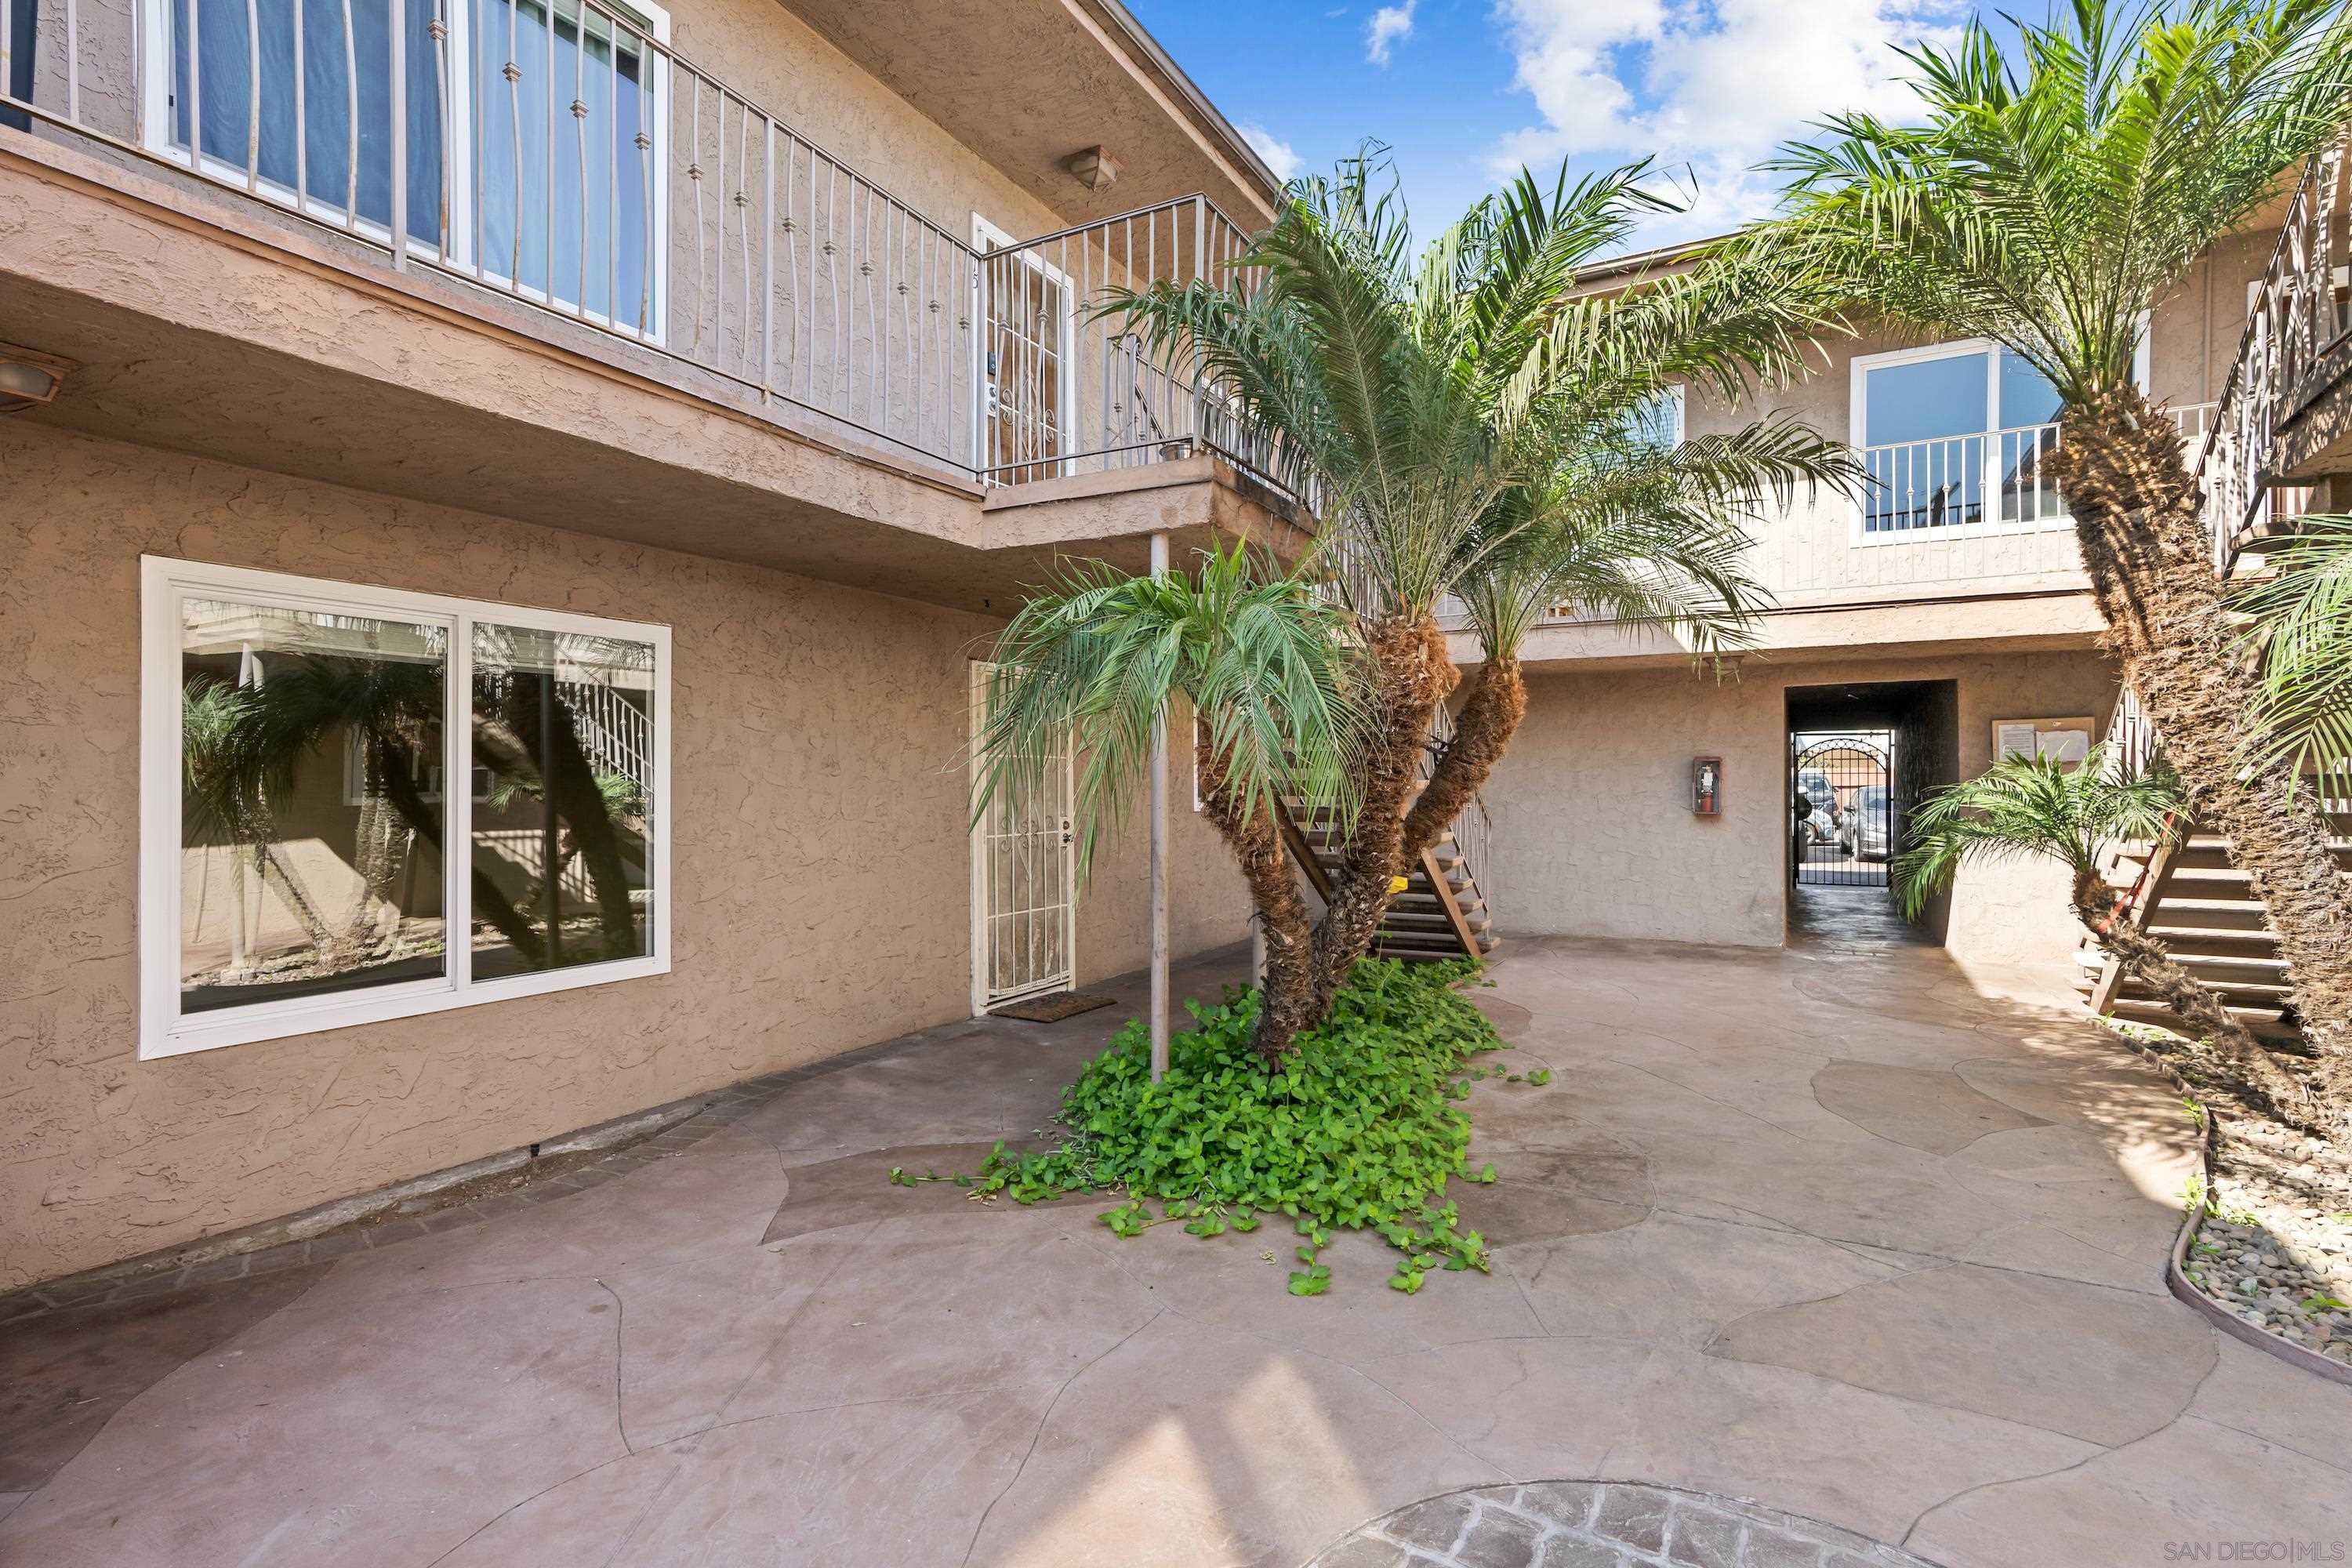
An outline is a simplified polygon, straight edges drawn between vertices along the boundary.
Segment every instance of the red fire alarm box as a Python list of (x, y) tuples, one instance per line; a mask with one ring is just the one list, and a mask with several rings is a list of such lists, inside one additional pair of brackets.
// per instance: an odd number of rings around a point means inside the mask
[(1717, 816), (1720, 812), (1723, 759), (1718, 756), (1694, 757), (1691, 764), (1690, 809), (1695, 816)]

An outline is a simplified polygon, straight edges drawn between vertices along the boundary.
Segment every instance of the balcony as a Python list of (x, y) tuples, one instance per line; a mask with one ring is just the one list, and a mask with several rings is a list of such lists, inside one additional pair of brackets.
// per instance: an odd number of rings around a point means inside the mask
[[(1086, 524), (1019, 508), (969, 513), (972, 499), (1054, 481), (1039, 497), (1137, 492), (1142, 467), (1243, 477), (1258, 501), (1293, 510), (1213, 389), (1177, 357), (1120, 334), (1100, 310), (1116, 290), (1226, 275), (1247, 237), (1207, 195), (1191, 195), (1029, 239), (953, 232), (670, 46), (667, 16), (653, 5), (521, 0), (163, 0), (145, 9), (59, 0), (0, 0), (0, 152), (22, 153), (34, 169), (72, 169), (338, 266), (386, 296), (519, 333), (794, 432), (921, 481), (897, 498), (837, 479), (817, 505), (927, 534), (886, 568), (944, 583), (990, 580), (956, 551), (1083, 540)], [(99, 377), (80, 417), (114, 397), (102, 431), (297, 470), (304, 425), (360, 416), (319, 368), (341, 343), (274, 349), (236, 377), (305, 389), (299, 417), (254, 416), (241, 437), (215, 395), (209, 429), (173, 426), (174, 410), (207, 403), (171, 337), (141, 324), (139, 290), (123, 287), (65, 310), (53, 292), (22, 297), (26, 334), (81, 319), (101, 358), (150, 364), (143, 393), (122, 376)], [(364, 472), (323, 472), (341, 482), (400, 489), (440, 459), (455, 478), (430, 495), (540, 521), (517, 448), (473, 426), (437, 432), (430, 459), (412, 450)], [(549, 426), (549, 463), (569, 478), (612, 458), (554, 457), (555, 445), (615, 444), (544, 396), (548, 408), (496, 407)], [(812, 525), (762, 558), (829, 575), (846, 547)], [(352, 351), (373, 364), (437, 358), (444, 383), (460, 376), (455, 356), (415, 343)], [(746, 532), (734, 524), (646, 539), (700, 550)], [(269, 326), (258, 283), (221, 310), (239, 325)], [(647, 480), (629, 510), (687, 494)], [(205, 321), (205, 353), (226, 354), (219, 321)], [(605, 500), (583, 477), (580, 506)], [(434, 395), (434, 367), (410, 367)], [(83, 345), (28, 342), (71, 356)], [(354, 447), (344, 431), (320, 447)]]

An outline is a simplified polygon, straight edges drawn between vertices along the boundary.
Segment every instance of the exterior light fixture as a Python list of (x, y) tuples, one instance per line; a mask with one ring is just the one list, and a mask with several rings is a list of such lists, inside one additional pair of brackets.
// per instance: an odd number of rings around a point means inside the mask
[(67, 361), (0, 342), (0, 414), (18, 413), (53, 401), (72, 364)]
[(1116, 183), (1121, 167), (1105, 146), (1097, 145), (1075, 153), (1063, 160), (1064, 168), (1090, 190), (1100, 192)]

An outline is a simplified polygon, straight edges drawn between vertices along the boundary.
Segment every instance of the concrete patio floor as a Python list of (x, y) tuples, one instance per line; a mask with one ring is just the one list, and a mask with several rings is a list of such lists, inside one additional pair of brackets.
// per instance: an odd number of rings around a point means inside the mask
[[(1030, 1133), (1118, 1013), (1037, 1026), (985, 1020), (935, 1029), (779, 1090), (735, 1094), (593, 1190), (285, 1271), (20, 1320), (0, 1336), (0, 1563), (239, 1565), (1003, 1565), (1297, 1564), (1412, 1500), (1497, 1483), (1603, 1479), (1735, 1497), (1887, 1542), (1948, 1568), (2158, 1563), (2236, 1542), (2352, 1542), (2352, 1394), (2221, 1337), (2165, 1293), (2160, 1273), (2195, 1145), (2179, 1099), (2105, 1035), (2048, 1005), (2065, 977), (1965, 976), (1938, 949), (1831, 943), (1778, 952), (1523, 940), (1478, 995), (1526, 1068), (1552, 1067), (1551, 1085), (1479, 1083), (1470, 1102), (1499, 1184), (1456, 1191), (1495, 1247), (1493, 1275), (1436, 1275), (1415, 1298), (1390, 1291), (1379, 1243), (1339, 1237), (1328, 1297), (1287, 1297), (1288, 1233), (1114, 1239), (1090, 1203), (981, 1205), (950, 1184), (888, 1185), (887, 1167), (971, 1169), (991, 1139)], [(1182, 972), (1180, 994), (1212, 992), (1231, 963)]]

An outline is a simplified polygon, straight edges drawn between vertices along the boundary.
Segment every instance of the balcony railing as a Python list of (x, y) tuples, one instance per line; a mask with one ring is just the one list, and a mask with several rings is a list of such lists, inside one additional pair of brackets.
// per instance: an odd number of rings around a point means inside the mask
[(2052, 423), (1957, 437), (1869, 447), (1859, 454), (1867, 477), (1862, 522), (1863, 542), (1936, 530), (1949, 538), (1955, 531), (2062, 525), (2067, 519), (2054, 479), (2047, 471), (2048, 456), (2059, 444), (2059, 426)]
[(974, 247), (668, 46), (667, 22), (605, 0), (0, 0), (0, 126), (55, 140), (89, 140), (167, 164), (380, 248), (394, 268), (429, 268), (583, 323), (996, 484), (1137, 462), (1209, 446), (1253, 458), (1220, 399), (1171, 354), (1152, 351), (1091, 314), (1108, 288), (1227, 276), (1247, 237), (1202, 195), (1024, 242)]
[(2256, 288), (2246, 329), (2197, 465), (2217, 568), (2228, 572), (2244, 538), (2298, 514), (2310, 500), (2307, 489), (2274, 487), (2270, 473), (2277, 428), (2314, 394), (2313, 374), (2352, 340), (2352, 237), (2347, 237), (2347, 149), (2352, 147), (2352, 123), (2341, 135), (2307, 161), (2264, 274)]
[(1281, 454), (1245, 427), (1228, 397), (1185, 355), (1155, 346), (1126, 326), (1116, 307), (1123, 292), (1203, 282), (1249, 290), (1259, 279), (1241, 263), (1248, 236), (1203, 197), (1192, 196), (987, 251), (981, 258), (981, 294), (987, 302), (981, 364), (985, 376), (981, 472), (992, 484), (1137, 466), (1196, 450), (1216, 450), (1261, 478), (1280, 482)]

